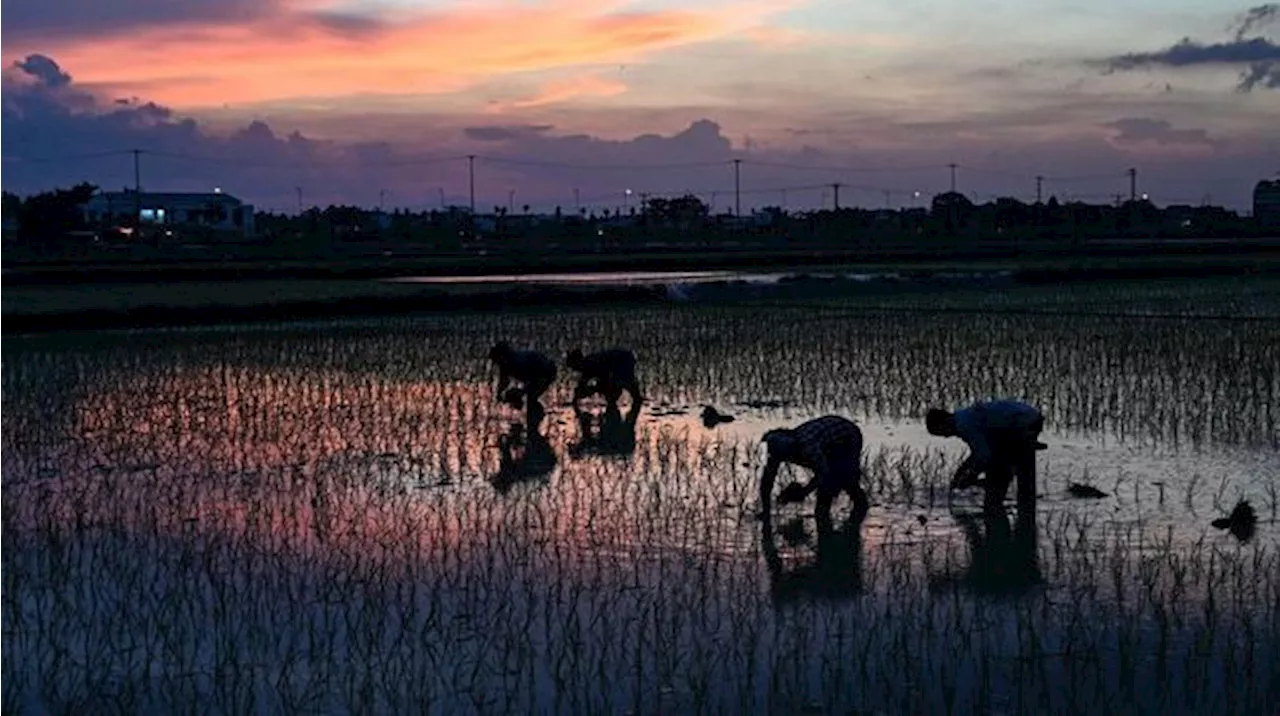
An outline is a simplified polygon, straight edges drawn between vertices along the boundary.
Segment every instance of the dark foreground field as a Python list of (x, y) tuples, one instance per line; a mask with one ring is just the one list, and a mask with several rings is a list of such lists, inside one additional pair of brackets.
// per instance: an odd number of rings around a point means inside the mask
[[(1273, 277), (1109, 282), (731, 302), (495, 311), (143, 331), (7, 336), (3, 344), (3, 709), (5, 713), (998, 713), (1253, 714), (1270, 712), (1280, 688), (1280, 429), (1280, 281)], [(924, 434), (922, 411), (993, 395), (1029, 398), (1048, 418), (1037, 515), (983, 519), (974, 494), (947, 495), (960, 446)], [(828, 412), (855, 417), (866, 432), (865, 470), (874, 505), (864, 522), (844, 523), (848, 504), (838, 504), (836, 532), (817, 533), (809, 505), (780, 507), (770, 525), (753, 518), (763, 430)], [(540, 432), (526, 434), (513, 411), (495, 403), (484, 351), (499, 337), (561, 357), (570, 347), (634, 346), (651, 401), (622, 415), (565, 407), (571, 379), (561, 376)], [(1208, 525), (1243, 497), (1261, 517), (1246, 541)], [(695, 417), (705, 403), (738, 416), (735, 422), (708, 430)], [(1076, 501), (1065, 492), (1071, 481), (1096, 485), (1107, 497)]]
[[(640, 284), (583, 282), (584, 266), (550, 263), (543, 268), (555, 274), (518, 274), (566, 277), (566, 281), (533, 283), (500, 279), (479, 283), (411, 283), (375, 278), (413, 276), (414, 262), (389, 262), (375, 267), (337, 264), (321, 271), (285, 269), (276, 277), (269, 266), (212, 267), (191, 265), (179, 270), (167, 265), (119, 267), (73, 267), (6, 270), (2, 328), (5, 334), (129, 327), (174, 327), (348, 317), (403, 316), (418, 313), (595, 305), (658, 305), (687, 297), (658, 282)], [(724, 273), (719, 286), (702, 283), (690, 298), (700, 301), (730, 301), (765, 296), (785, 300), (936, 292), (958, 285), (980, 284), (990, 289), (1192, 277), (1262, 276), (1280, 274), (1280, 253), (1253, 250), (1241, 253), (1072, 257), (998, 258), (841, 263), (836, 255), (815, 263), (796, 262), (795, 253), (748, 265), (750, 271), (729, 270), (738, 265), (721, 255), (678, 266), (696, 273)], [(486, 268), (474, 262), (466, 265), (422, 266), (427, 276), (466, 277)], [(772, 286), (742, 285), (751, 273), (786, 277)], [(646, 264), (639, 262), (617, 267), (639, 272)], [(494, 274), (512, 268), (499, 262), (488, 268)]]

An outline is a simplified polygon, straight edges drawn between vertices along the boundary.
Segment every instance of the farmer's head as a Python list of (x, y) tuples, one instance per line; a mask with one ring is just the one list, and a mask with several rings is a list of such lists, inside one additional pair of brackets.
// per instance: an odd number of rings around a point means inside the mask
[(796, 439), (792, 430), (783, 428), (768, 430), (764, 435), (761, 442), (767, 445), (769, 456), (784, 459), (794, 455), (797, 449)]
[(512, 348), (508, 342), (500, 341), (493, 345), (489, 352), (489, 356), (490, 360), (496, 363), (501, 363), (512, 354)]
[(955, 426), (955, 418), (953, 414), (945, 410), (935, 408), (928, 411), (925, 422), (927, 430), (930, 434), (937, 436), (949, 437), (956, 435)]

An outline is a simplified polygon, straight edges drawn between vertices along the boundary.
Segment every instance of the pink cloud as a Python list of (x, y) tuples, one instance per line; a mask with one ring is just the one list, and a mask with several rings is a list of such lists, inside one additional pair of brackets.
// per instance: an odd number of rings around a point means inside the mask
[[(454, 92), (501, 75), (635, 61), (667, 49), (716, 40), (763, 26), (771, 16), (795, 3), (784, 0), (741, 0), (705, 10), (663, 10), (619, 13), (614, 6), (571, 1), (537, 5), (484, 3), (439, 12), (363, 17), (322, 12), (312, 3), (279, 3), (255, 15), (208, 19), (199, 24), (144, 26), (134, 31), (37, 39), (6, 38), (3, 56), (6, 64), (31, 52), (51, 54), (78, 70), (78, 79), (87, 85), (147, 87), (152, 98), (169, 106), (184, 108), (312, 97), (334, 97), (372, 93), (429, 94)], [(578, 81), (577, 87), (546, 87), (547, 96), (615, 92), (605, 81)]]

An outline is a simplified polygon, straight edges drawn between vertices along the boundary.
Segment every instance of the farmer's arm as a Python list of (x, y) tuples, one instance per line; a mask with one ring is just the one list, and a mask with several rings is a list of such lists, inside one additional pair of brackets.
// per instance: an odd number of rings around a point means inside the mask
[(962, 464), (960, 468), (970, 470), (975, 474), (985, 471), (992, 459), (992, 450), (986, 434), (979, 428), (967, 425), (961, 426), (957, 424), (957, 434), (970, 448), (971, 453), (967, 460)]
[(779, 458), (771, 454), (768, 459), (763, 471), (760, 482), (760, 499), (761, 513), (766, 516), (770, 514), (771, 504), (771, 497), (776, 477), (782, 462)]
[(511, 377), (505, 364), (499, 364), (499, 372), (496, 392), (497, 400), (502, 400), (503, 394), (509, 385), (510, 383)]

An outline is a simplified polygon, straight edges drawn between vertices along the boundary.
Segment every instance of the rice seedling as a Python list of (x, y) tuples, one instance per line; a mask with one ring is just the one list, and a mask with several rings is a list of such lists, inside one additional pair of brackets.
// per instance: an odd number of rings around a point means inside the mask
[[(955, 291), (929, 299), (982, 310), (961, 314), (920, 311), (919, 296), (663, 308), (407, 317), (403, 319), (11, 339), (3, 345), (3, 710), (7, 712), (496, 713), (999, 712), (1260, 713), (1270, 705), (1280, 667), (1280, 564), (1275, 513), (1280, 321), (1260, 317), (1261, 282), (1195, 283), (1028, 290), (1007, 299)], [(947, 491), (957, 449), (925, 435), (919, 418), (930, 405), (953, 407), (994, 394), (1030, 399), (1048, 416), (1036, 519), (979, 516), (980, 497)], [(753, 519), (764, 429), (829, 412), (845, 414), (865, 425), (864, 476), (874, 506), (865, 521), (846, 522), (843, 500), (832, 530), (811, 521), (812, 504), (780, 507), (768, 525)], [(631, 346), (650, 400), (633, 421), (569, 409), (571, 382), (563, 377), (544, 399), (551, 408), (538, 433), (510, 427), (524, 415), (494, 400), (485, 351), (499, 337), (562, 358), (571, 347)], [(1243, 498), (1271, 510), (1246, 543), (1209, 526), (1216, 506)], [(1239, 321), (1144, 315), (1134, 305), (1204, 305), (1258, 318)], [(1072, 319), (1000, 309), (1080, 304), (1103, 314)], [(1108, 498), (1069, 500), (1072, 482), (1110, 487)], [(697, 411), (719, 405), (737, 420), (707, 429)]]

